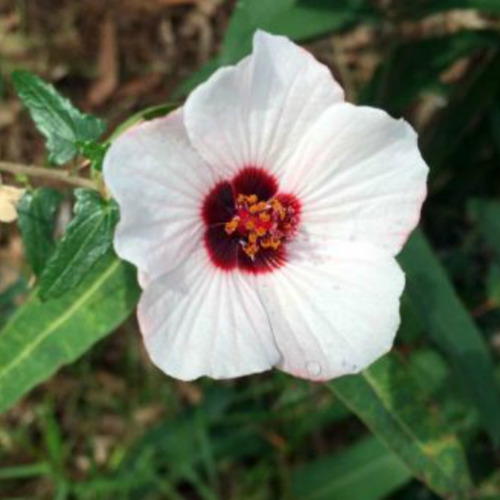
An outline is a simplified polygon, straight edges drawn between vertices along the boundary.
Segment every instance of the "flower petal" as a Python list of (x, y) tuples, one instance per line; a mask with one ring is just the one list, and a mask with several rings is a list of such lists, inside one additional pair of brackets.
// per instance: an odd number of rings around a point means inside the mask
[(121, 218), (115, 237), (115, 249), (120, 256), (134, 264), (152, 279), (176, 267), (198, 246), (202, 245), (203, 224), (200, 212), (207, 187), (214, 183), (212, 171), (190, 145), (185, 131), (181, 110), (164, 118), (151, 121), (135, 127), (121, 136), (114, 142), (105, 158), (104, 174), (107, 185), (121, 207)]
[(17, 219), (18, 215), (15, 205), (8, 201), (0, 198), (0, 222), (9, 223), (13, 222)]
[(11, 186), (7, 186), (2, 184), (2, 180), (0, 176), (0, 222), (8, 223), (12, 222), (16, 220), (18, 216), (17, 209), (17, 204), (22, 197), (25, 191), (24, 189)]
[(290, 259), (286, 266), (259, 278), (259, 293), (267, 311), (278, 347), (283, 357), (278, 365), (280, 369), (296, 376), (316, 380), (328, 380), (342, 375), (359, 372), (390, 349), (399, 324), (399, 298), (404, 287), (404, 276), (395, 260), (384, 251), (370, 244), (332, 241), (315, 241), (313, 248), (311, 241), (297, 242), (292, 245)]
[(417, 137), (411, 126), (402, 120), (395, 120), (381, 110), (344, 103), (329, 108), (303, 138), (295, 156), (291, 159), (280, 182), (281, 189), (295, 194), (302, 202), (302, 222), (311, 235), (328, 234), (334, 238), (372, 242), (385, 248), (394, 255), (399, 251), (418, 221), (422, 204), (426, 194), (426, 183), (428, 168), (418, 150)]
[(205, 375), (215, 378), (230, 378), (268, 370), (277, 363), (279, 357), (265, 312), (255, 290), (241, 273), (219, 271), (211, 264), (205, 250), (196, 252), (180, 267), (149, 284), (140, 301), (138, 313), (140, 327), (144, 337), (146, 347), (153, 362), (167, 374), (183, 380), (191, 380)]
[(284, 161), (292, 152), (297, 141), (319, 116), (326, 107), (343, 100), (343, 91), (333, 78), (328, 68), (316, 61), (312, 55), (286, 38), (259, 31), (255, 34), (253, 53), (235, 66), (220, 69), (205, 83), (199, 86), (189, 97), (185, 106), (186, 127), (192, 143), (209, 164), (227, 176), (241, 168), (251, 166), (265, 168), (276, 173)]

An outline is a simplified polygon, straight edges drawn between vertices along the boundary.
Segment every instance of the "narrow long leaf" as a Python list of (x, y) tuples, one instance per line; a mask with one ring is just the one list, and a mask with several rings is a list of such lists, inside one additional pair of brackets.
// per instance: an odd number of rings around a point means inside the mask
[(461, 143), (462, 139), (469, 129), (483, 115), (490, 110), (497, 97), (500, 90), (500, 52), (496, 51), (481, 64), (477, 65), (470, 78), (458, 88), (450, 103), (443, 111), (433, 125), (427, 128), (421, 142), (423, 151), (431, 166), (431, 178), (436, 178), (437, 174), (441, 172), (446, 162)]
[(468, 212), (471, 218), (475, 220), (482, 235), (491, 249), (495, 252), (496, 259), (500, 264), (500, 202), (496, 200), (487, 200), (475, 199), (470, 202), (468, 206)]
[(0, 333), (0, 411), (6, 410), (30, 389), (48, 378), (62, 366), (75, 360), (97, 341), (113, 330), (128, 317), (136, 303), (138, 293), (134, 271), (132, 267), (121, 262), (111, 254), (103, 257), (80, 286), (61, 298), (42, 303), (35, 291), (31, 296), (19, 309)]
[(411, 475), (404, 463), (375, 437), (370, 437), (362, 440), (347, 449), (304, 465), (293, 471), (291, 487), (293, 498), (297, 500), (329, 500), (333, 499), (352, 500), (375, 500), (384, 498), (397, 488), (403, 485), (411, 479)]
[(484, 426), (495, 443), (500, 443), (500, 393), (495, 381), (493, 364), (490, 353), (480, 332), (457, 295), (444, 270), (425, 237), (420, 231), (416, 231), (413, 235), (400, 256), (400, 260), (405, 270), (407, 278), (407, 291), (413, 305), (431, 338), (443, 351), (456, 369), (457, 375), (479, 413)]
[(470, 488), (470, 479), (462, 448), (458, 441), (428, 408), (427, 402), (404, 366), (395, 356), (386, 356), (359, 375), (344, 377), (326, 384), (374, 433), (383, 442), (404, 462), (412, 474), (424, 482), (431, 489), (442, 495), (457, 496), (465, 494)]
[(458, 33), (443, 36), (426, 38), (422, 40), (403, 43), (395, 46), (384, 60), (374, 77), (363, 91), (361, 101), (368, 104), (375, 103), (389, 112), (399, 115), (424, 92), (443, 90), (443, 85), (440, 81), (441, 74), (452, 64), (460, 58), (471, 55), (485, 49), (497, 47), (500, 42), (500, 35), (494, 31), (462, 31)]

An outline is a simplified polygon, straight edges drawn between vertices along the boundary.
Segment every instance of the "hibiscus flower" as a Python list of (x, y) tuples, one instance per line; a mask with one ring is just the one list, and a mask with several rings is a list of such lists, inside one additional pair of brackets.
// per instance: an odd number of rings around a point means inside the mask
[(215, 378), (230, 378), (277, 368), (299, 377), (322, 381), (362, 370), (390, 349), (399, 325), (399, 299), (404, 287), (404, 275), (394, 258), (416, 225), (425, 195), (428, 169), (419, 152), (416, 133), (404, 120), (395, 120), (381, 110), (344, 103), (344, 93), (327, 68), (290, 40), (259, 31), (255, 34), (252, 54), (235, 66), (222, 68), (190, 95), (184, 106), (166, 117), (138, 125), (120, 136), (113, 144), (104, 161), (105, 182), (121, 207), (121, 218), (114, 241), (117, 254), (137, 266), (143, 291), (138, 308), (139, 324), (151, 359), (165, 373), (187, 381), (205, 375)]

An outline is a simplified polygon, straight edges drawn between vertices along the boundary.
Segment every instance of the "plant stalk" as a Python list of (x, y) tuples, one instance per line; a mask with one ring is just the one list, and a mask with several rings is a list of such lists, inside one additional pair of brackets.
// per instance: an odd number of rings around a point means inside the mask
[(36, 178), (48, 179), (65, 183), (77, 187), (81, 187), (90, 189), (99, 190), (98, 184), (91, 180), (76, 176), (71, 172), (63, 170), (57, 170), (36, 166), (23, 165), (9, 162), (0, 161), (0, 172), (3, 172), (15, 175), (25, 175), (29, 177)]

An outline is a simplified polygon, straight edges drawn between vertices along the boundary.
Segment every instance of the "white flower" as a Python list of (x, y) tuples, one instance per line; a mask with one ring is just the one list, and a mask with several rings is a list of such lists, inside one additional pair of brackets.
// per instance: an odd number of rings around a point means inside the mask
[(276, 367), (305, 379), (324, 380), (360, 371), (390, 349), (399, 324), (399, 298), (404, 287), (404, 276), (394, 258), (417, 223), (426, 191), (427, 167), (418, 151), (416, 134), (405, 121), (392, 119), (383, 111), (344, 103), (342, 89), (333, 79), (328, 69), (287, 38), (256, 32), (252, 54), (233, 67), (222, 68), (190, 95), (184, 107), (166, 117), (138, 125), (116, 140), (105, 159), (104, 172), (106, 182), (121, 207), (121, 219), (114, 242), (118, 255), (138, 266), (143, 293), (137, 314), (147, 349), (154, 363), (166, 373), (187, 381), (204, 375), (227, 379)]

